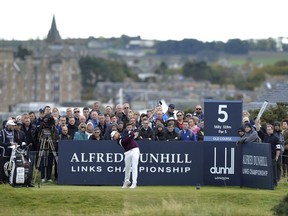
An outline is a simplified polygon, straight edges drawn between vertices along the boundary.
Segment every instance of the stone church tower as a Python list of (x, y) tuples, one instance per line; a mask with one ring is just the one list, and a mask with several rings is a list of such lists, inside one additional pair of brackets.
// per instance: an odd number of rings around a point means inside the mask
[(0, 48), (0, 99), (1, 103), (0, 108), (0, 112), (7, 112), (20, 103), (50, 103), (57, 104), (59, 107), (62, 103), (69, 102), (77, 102), (81, 101), (81, 72), (78, 64), (79, 58), (79, 53), (73, 49), (73, 45), (65, 45), (65, 41), (62, 40), (56, 26), (55, 16), (53, 16), (52, 24), (46, 40), (42, 41), (40, 46), (35, 43), (32, 49), (32, 56), (26, 56), (24, 60), (14, 57), (15, 48)]
[(48, 35), (46, 41), (49, 43), (53, 43), (58, 44), (56, 43), (61, 43), (62, 40), (56, 25), (55, 16), (53, 16), (53, 18), (50, 30), (49, 29)]

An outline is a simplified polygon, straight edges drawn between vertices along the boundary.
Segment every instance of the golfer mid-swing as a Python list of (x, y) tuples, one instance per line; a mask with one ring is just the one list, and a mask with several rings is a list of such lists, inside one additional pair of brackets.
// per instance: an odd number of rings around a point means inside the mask
[(117, 143), (124, 148), (125, 152), (124, 154), (125, 156), (125, 177), (124, 182), (122, 188), (127, 188), (130, 184), (130, 178), (131, 166), (132, 168), (132, 183), (130, 187), (131, 189), (136, 188), (137, 184), (138, 170), (138, 164), (140, 153), (139, 146), (135, 140), (134, 140), (138, 135), (137, 131), (136, 133), (135, 133), (131, 131), (128, 132), (128, 136), (125, 136), (123, 139), (118, 131), (114, 131), (112, 132), (111, 133), (111, 139), (113, 140), (117, 140)]

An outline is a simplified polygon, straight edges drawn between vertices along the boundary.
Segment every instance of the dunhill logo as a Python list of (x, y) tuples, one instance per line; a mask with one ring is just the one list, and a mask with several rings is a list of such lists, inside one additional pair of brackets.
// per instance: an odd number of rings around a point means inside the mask
[(227, 148), (225, 148), (225, 158), (224, 167), (217, 166), (217, 151), (215, 146), (214, 151), (214, 166), (210, 168), (210, 173), (213, 174), (234, 174), (234, 163), (235, 153), (234, 155), (235, 149), (233, 148), (231, 148), (230, 159), (231, 157), (230, 166), (229, 168), (227, 165), (227, 159), (228, 161), (227, 152)]

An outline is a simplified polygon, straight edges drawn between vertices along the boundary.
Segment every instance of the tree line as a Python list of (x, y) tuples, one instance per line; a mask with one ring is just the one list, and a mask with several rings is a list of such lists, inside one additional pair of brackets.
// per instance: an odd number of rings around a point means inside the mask
[(158, 41), (155, 45), (156, 53), (160, 55), (167, 55), (171, 54), (176, 55), (182, 54), (193, 55), (208, 51), (213, 52), (231, 54), (246, 54), (250, 51), (281, 51), (288, 52), (288, 44), (282, 44), (278, 39), (268, 38), (270, 39), (253, 40), (253, 39), (249, 40), (231, 39), (225, 43), (220, 41), (207, 42), (203, 42), (195, 39), (184, 39), (181, 41), (170, 40), (166, 41)]

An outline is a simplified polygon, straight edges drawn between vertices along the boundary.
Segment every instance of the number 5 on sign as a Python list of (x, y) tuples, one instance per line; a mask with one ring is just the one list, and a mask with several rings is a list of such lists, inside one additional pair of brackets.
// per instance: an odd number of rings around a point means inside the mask
[(224, 109), (228, 108), (227, 107), (227, 105), (219, 105), (218, 109), (218, 113), (219, 115), (223, 115), (223, 118), (220, 118), (219, 116), (218, 121), (222, 123), (226, 122), (228, 118), (228, 114)]
[(205, 132), (204, 141), (237, 141), (239, 138), (237, 131), (241, 125), (242, 121), (242, 101), (225, 101), (207, 100), (204, 102), (205, 124)]

